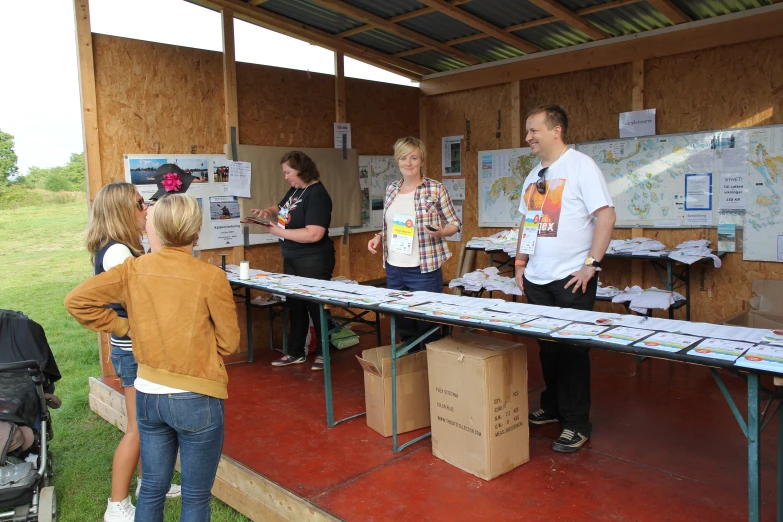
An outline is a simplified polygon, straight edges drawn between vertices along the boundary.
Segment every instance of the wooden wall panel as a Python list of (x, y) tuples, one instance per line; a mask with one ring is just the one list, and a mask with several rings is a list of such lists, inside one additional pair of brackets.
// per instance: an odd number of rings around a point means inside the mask
[(244, 63), (237, 63), (239, 122), (243, 144), (267, 146), (316, 147), (333, 147), (333, 125), (335, 116), (334, 97), (334, 77), (330, 75)]
[(419, 89), (414, 87), (397, 86), (353, 78), (346, 78), (346, 91), (347, 121), (352, 125), (352, 146), (364, 155), (392, 155), (394, 143), (401, 137), (410, 136), (418, 136), (419, 122)]
[(222, 153), (224, 140), (222, 58), (220, 53), (103, 35), (93, 34), (101, 163), (103, 183), (124, 180), (123, 154), (138, 154), (161, 153), (165, 154)]
[(657, 109), (657, 128), (659, 134), (665, 134), (727, 128), (766, 125), (783, 123), (783, 63), (779, 51), (783, 46), (783, 36), (749, 43), (716, 48), (645, 61), (645, 103), (648, 107)]
[(521, 108), (523, 120), (528, 111), (538, 105), (545, 104), (559, 104), (567, 111), (569, 121), (568, 143), (577, 143), (609, 139), (618, 137), (618, 122), (619, 112), (631, 111), (631, 64), (619, 65), (521, 81)]

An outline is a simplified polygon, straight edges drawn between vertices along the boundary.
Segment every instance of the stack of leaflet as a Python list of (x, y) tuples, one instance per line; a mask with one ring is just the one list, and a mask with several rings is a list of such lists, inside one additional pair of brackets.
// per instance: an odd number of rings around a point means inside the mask
[(641, 237), (622, 240), (611, 240), (606, 253), (611, 254), (652, 255), (660, 255), (660, 251), (667, 249), (665, 245), (659, 241), (649, 238)]
[(500, 291), (509, 295), (523, 295), (513, 278), (509, 277), (500, 276), (497, 268), (493, 267), (483, 269), (479, 269), (465, 274), (462, 277), (451, 280), (449, 284), (450, 289), (460, 287), (466, 291), (477, 292), (483, 289), (490, 291)]
[(515, 229), (501, 231), (488, 237), (473, 237), (467, 244), (467, 248), (480, 248), (486, 251), (497, 251), (502, 250), (513, 256), (515, 252), (518, 235), (518, 231)]
[(710, 240), (691, 240), (678, 245), (675, 250), (669, 253), (670, 258), (689, 265), (699, 261), (705, 258), (712, 258), (715, 268), (720, 268), (722, 264), (720, 258), (712, 253), (712, 249), (709, 248)]
[(665, 310), (669, 309), (675, 302), (686, 299), (680, 293), (662, 290), (652, 287), (646, 290), (642, 290), (639, 286), (634, 286), (630, 288), (626, 287), (625, 291), (615, 295), (612, 300), (613, 303), (620, 303), (629, 302), (630, 309), (641, 314), (647, 314), (649, 308), (653, 308)]
[(622, 293), (622, 291), (616, 287), (612, 286), (603, 286), (601, 281), (599, 279), (597, 290), (597, 297), (613, 297), (617, 295)]

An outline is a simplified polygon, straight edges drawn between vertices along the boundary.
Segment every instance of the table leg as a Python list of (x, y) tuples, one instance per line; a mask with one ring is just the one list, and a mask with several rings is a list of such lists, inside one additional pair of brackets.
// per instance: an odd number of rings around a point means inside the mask
[(377, 346), (381, 347), (382, 343), (381, 322), (381, 319), (380, 312), (375, 311), (375, 322), (376, 334)]
[(760, 519), (760, 510), (761, 506), (760, 497), (760, 434), (759, 375), (754, 373), (749, 373), (747, 378), (748, 388), (748, 417), (747, 422), (748, 434), (748, 452), (749, 494), (748, 498), (749, 502), (749, 520), (752, 522), (758, 522)]
[(245, 293), (246, 301), (245, 299), (246, 313), (246, 328), (248, 352), (248, 362), (252, 363), (254, 359), (252, 335), (252, 308), (251, 291), (249, 287), (245, 287)]
[(331, 371), (330, 362), (329, 337), (329, 330), (327, 322), (326, 313), (324, 305), (319, 302), (319, 317), (321, 336), (321, 343), (324, 366), (324, 375), (325, 397), (326, 406), (327, 426), (331, 428), (335, 425), (334, 420), (332, 393)]

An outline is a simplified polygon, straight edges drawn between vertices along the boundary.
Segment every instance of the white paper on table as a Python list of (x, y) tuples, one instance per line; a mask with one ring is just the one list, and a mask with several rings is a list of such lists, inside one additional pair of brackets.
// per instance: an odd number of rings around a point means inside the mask
[(502, 301), (494, 305), (490, 308), (493, 310), (510, 313), (516, 313), (524, 315), (547, 316), (554, 313), (557, 313), (558, 307), (551, 307), (540, 305), (536, 305), (506, 301)]
[(655, 333), (654, 331), (627, 327), (616, 327), (602, 333), (595, 337), (595, 340), (614, 344), (629, 345), (647, 336)]
[(233, 196), (251, 198), (251, 162), (233, 161), (229, 163), (229, 177), (227, 185), (227, 194)]
[(548, 333), (568, 325), (571, 321), (542, 317), (533, 320), (514, 327), (518, 330), (542, 333)]
[(768, 329), (766, 330), (762, 330), (763, 335), (761, 340), (767, 342), (774, 344), (783, 344), (783, 330), (774, 330)]
[(777, 373), (783, 373), (783, 347), (767, 345), (756, 345), (750, 349), (735, 362), (735, 366), (766, 370)]
[(634, 343), (634, 346), (669, 352), (677, 352), (686, 348), (696, 342), (701, 340), (701, 338), (690, 336), (665, 332), (658, 332), (642, 341)]
[(683, 321), (670, 319), (649, 317), (641, 324), (644, 328), (659, 331), (671, 333), (683, 333), (681, 331), (682, 325), (687, 323), (687, 321)]
[(576, 323), (572, 323), (561, 329), (550, 334), (551, 337), (578, 339), (592, 339), (599, 334), (607, 330), (608, 327), (590, 324)]
[(763, 340), (765, 330), (753, 328), (725, 325), (717, 325), (709, 323), (682, 321), (677, 333), (736, 341), (741, 341), (753, 343), (757, 343)]
[(491, 312), (491, 318), (486, 323), (491, 325), (509, 328), (515, 328), (524, 323), (537, 319), (537, 316), (527, 315), (496, 312)]
[(753, 343), (747, 343), (718, 339), (709, 339), (709, 337), (687, 352), (688, 355), (709, 358), (734, 361), (746, 351), (753, 346)]

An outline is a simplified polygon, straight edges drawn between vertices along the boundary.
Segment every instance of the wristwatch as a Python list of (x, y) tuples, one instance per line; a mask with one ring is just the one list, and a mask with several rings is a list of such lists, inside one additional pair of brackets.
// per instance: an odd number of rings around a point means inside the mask
[(588, 256), (585, 260), (584, 265), (596, 268), (597, 272), (601, 270), (601, 263), (593, 258)]

